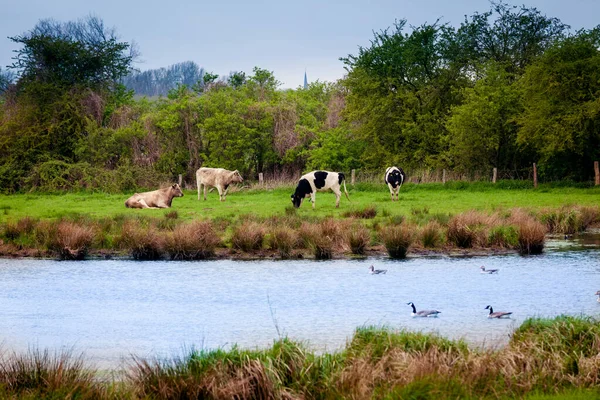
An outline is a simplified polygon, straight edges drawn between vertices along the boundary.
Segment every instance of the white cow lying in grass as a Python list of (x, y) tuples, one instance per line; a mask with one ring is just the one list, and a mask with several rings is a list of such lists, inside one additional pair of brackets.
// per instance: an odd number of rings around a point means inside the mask
[(136, 193), (125, 202), (125, 206), (128, 208), (170, 208), (174, 197), (183, 197), (183, 192), (178, 184), (175, 184), (170, 187), (148, 192), (140, 193)]

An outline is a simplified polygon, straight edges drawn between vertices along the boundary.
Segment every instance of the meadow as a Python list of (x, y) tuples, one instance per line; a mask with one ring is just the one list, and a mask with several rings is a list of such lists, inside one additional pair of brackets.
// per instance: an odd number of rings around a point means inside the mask
[[(335, 209), (335, 195), (330, 192), (318, 192), (316, 199), (316, 210), (312, 209), (309, 199), (305, 199), (296, 214), (303, 217), (327, 217), (342, 218), (345, 212), (372, 206), (377, 210), (377, 218), (399, 215), (409, 216), (420, 213), (452, 215), (470, 210), (475, 210), (487, 212), (504, 210), (518, 207), (536, 211), (546, 208), (557, 208), (565, 206), (595, 206), (600, 204), (600, 187), (581, 188), (577, 187), (546, 184), (533, 189), (529, 182), (515, 181), (501, 181), (495, 185), (482, 182), (469, 183), (463, 182), (416, 184), (407, 184), (402, 187), (398, 203), (391, 201), (387, 187), (382, 184), (362, 183), (348, 186), (351, 202), (342, 196), (339, 209)], [(217, 191), (207, 194), (207, 200), (197, 200), (197, 191), (184, 190), (185, 197), (173, 199), (172, 208), (167, 210), (148, 210), (126, 209), (123, 202), (134, 193), (108, 194), (100, 192), (62, 192), (54, 194), (27, 193), (0, 196), (0, 222), (26, 217), (44, 219), (55, 219), (71, 215), (83, 215), (93, 218), (114, 217), (120, 215), (160, 216), (176, 210), (181, 220), (208, 219), (235, 219), (246, 214), (261, 217), (284, 215), (291, 206), (290, 196), (295, 189), (291, 185), (265, 189), (254, 185), (248, 188), (231, 187), (226, 202), (219, 202)]]
[(597, 201), (600, 188), (553, 187), (549, 185), (533, 189), (526, 182), (508, 181), (494, 185), (489, 183), (409, 184), (402, 189), (399, 202), (391, 202), (386, 186), (369, 183), (358, 184), (350, 188), (350, 201), (344, 198), (339, 208), (335, 209), (335, 196), (331, 193), (318, 193), (314, 211), (308, 198), (298, 210), (291, 206), (292, 186), (232, 188), (225, 202), (219, 202), (217, 193), (209, 193), (208, 201), (198, 200), (195, 192), (188, 189), (183, 197), (174, 199), (171, 209), (126, 209), (123, 203), (131, 194), (82, 193), (43, 194), (33, 193), (0, 197), (0, 255), (55, 257), (66, 259), (83, 259), (89, 255), (112, 256), (131, 256), (135, 259), (203, 259), (217, 256), (233, 258), (272, 257), (310, 257), (326, 259), (338, 256), (387, 254), (393, 258), (404, 258), (411, 252), (496, 251), (516, 251), (522, 254), (537, 254), (543, 251), (546, 233), (574, 234), (600, 223), (600, 208)]

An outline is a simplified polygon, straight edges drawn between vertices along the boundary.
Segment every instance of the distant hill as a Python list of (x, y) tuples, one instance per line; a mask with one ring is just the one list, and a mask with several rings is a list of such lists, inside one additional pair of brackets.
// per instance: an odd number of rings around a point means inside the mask
[(185, 62), (174, 64), (165, 68), (153, 69), (143, 71), (135, 72), (123, 78), (122, 82), (128, 89), (134, 90), (136, 96), (165, 96), (169, 91), (179, 85), (184, 84), (191, 87), (203, 78), (205, 70), (192, 61), (185, 61)]

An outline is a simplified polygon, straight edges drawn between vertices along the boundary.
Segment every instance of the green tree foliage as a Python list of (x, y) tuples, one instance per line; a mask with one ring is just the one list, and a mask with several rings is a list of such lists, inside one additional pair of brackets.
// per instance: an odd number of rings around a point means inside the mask
[(478, 80), (474, 86), (463, 89), (462, 95), (464, 100), (461, 104), (454, 107), (450, 116), (447, 121), (450, 143), (449, 160), (456, 171), (465, 173), (472, 172), (488, 172), (494, 167), (503, 170), (517, 170), (522, 163), (520, 157), (520, 149), (516, 146), (517, 126), (515, 120), (520, 114), (521, 110), (520, 95), (515, 80), (514, 74), (508, 73), (501, 64), (490, 62), (485, 70), (484, 78)]
[(536, 151), (539, 158), (540, 170), (551, 178), (568, 178), (579, 179), (591, 177), (593, 161), (598, 160), (600, 153), (600, 27), (589, 31), (583, 31), (558, 42), (533, 64), (528, 67), (521, 83), (525, 110), (518, 120), (521, 126), (518, 136), (519, 143)]
[(99, 18), (90, 16), (83, 21), (62, 23), (51, 20), (41, 20), (32, 31), (9, 39), (23, 46), (17, 53), (14, 64), (10, 67), (20, 72), (19, 82), (22, 87), (34, 82), (48, 83), (63, 87), (81, 86), (89, 88), (103, 88), (116, 82), (128, 73), (134, 56), (128, 43), (119, 41), (113, 31), (105, 28), (103, 22)]

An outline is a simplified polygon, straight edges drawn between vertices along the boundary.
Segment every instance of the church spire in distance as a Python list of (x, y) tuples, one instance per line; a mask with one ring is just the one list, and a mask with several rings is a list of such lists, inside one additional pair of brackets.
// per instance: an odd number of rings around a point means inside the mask
[(308, 89), (308, 85), (307, 78), (306, 70), (305, 68), (304, 81), (304, 87), (302, 88), (307, 89)]

